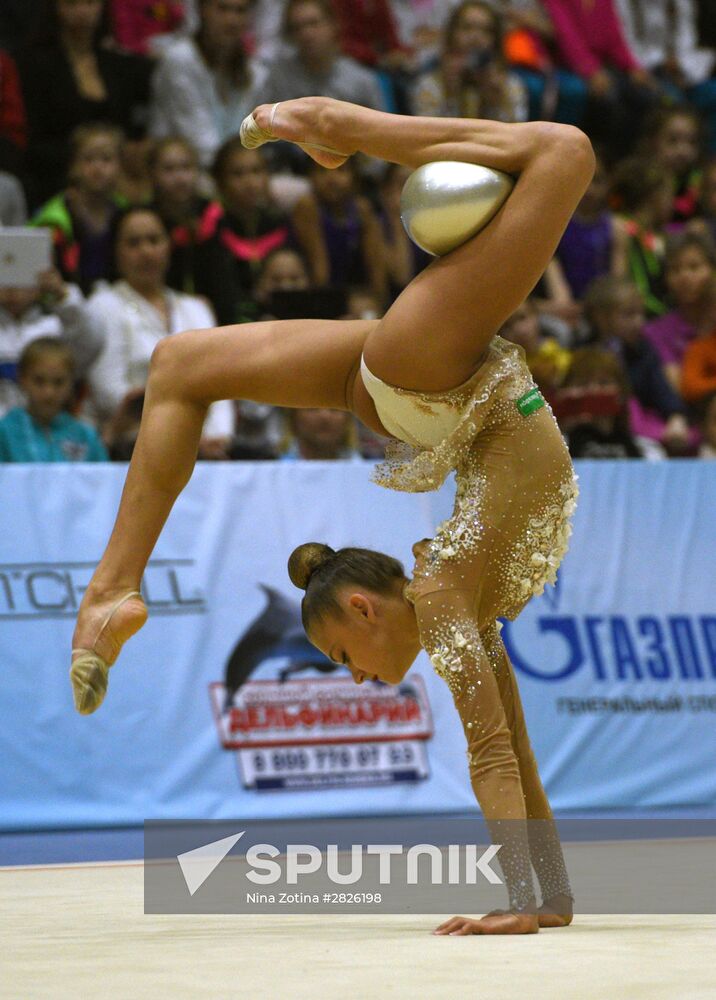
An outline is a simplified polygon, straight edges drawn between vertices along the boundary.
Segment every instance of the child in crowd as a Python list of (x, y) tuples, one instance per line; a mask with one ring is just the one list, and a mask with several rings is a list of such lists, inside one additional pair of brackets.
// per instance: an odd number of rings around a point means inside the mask
[(660, 316), (667, 311), (663, 272), (665, 245), (665, 227), (671, 218), (673, 205), (673, 177), (665, 168), (649, 161), (633, 158), (622, 161), (614, 172), (611, 193), (614, 205), (619, 214), (616, 221), (620, 242), (624, 245), (627, 265), (626, 272), (639, 288), (649, 317)]
[(703, 404), (702, 411), (702, 428), (703, 440), (699, 452), (699, 457), (706, 459), (716, 459), (716, 391), (711, 396), (707, 397)]
[(703, 128), (698, 112), (687, 104), (660, 108), (650, 115), (644, 129), (642, 144), (644, 157), (658, 164), (671, 174), (673, 179), (673, 191), (672, 222), (681, 223), (693, 217), (697, 210), (701, 178), (700, 167), (703, 151)]
[(0, 416), (23, 401), (18, 379), (18, 363), (24, 348), (39, 337), (57, 337), (65, 343), (72, 353), (76, 375), (81, 378), (102, 349), (105, 336), (105, 327), (93, 321), (80, 291), (76, 286), (66, 284), (56, 269), (38, 275), (36, 285), (26, 288), (0, 287)]
[(603, 276), (595, 281), (585, 297), (585, 313), (599, 347), (612, 353), (620, 359), (630, 384), (632, 394), (629, 403), (631, 429), (635, 435), (658, 442), (669, 455), (680, 455), (697, 444), (697, 435), (690, 438), (685, 405), (664, 374), (658, 354), (644, 333), (645, 318), (643, 302), (638, 289), (630, 280), (611, 276)]
[(41, 337), (26, 345), (20, 358), (18, 367), (20, 384), (26, 399), (25, 405), (13, 408), (0, 421), (0, 462), (36, 462), (107, 461), (108, 455), (95, 430), (90, 426), (72, 417), (65, 409), (72, 393), (74, 374), (74, 359), (69, 346), (55, 337)]
[(196, 291), (210, 298), (220, 324), (228, 324), (254, 318), (252, 300), (253, 286), (262, 261), (272, 250), (292, 243), (291, 219), (275, 202), (270, 192), (268, 167), (259, 150), (245, 149), (237, 136), (221, 147), (214, 162), (213, 174), (221, 200), (209, 203), (199, 223), (200, 242), (196, 249)]
[(421, 74), (415, 81), (410, 101), (412, 113), (416, 115), (483, 118), (508, 122), (527, 121), (529, 104), (526, 87), (515, 73), (509, 70), (502, 54), (503, 23), (501, 14), (496, 5), (480, 0), (465, 0), (452, 11), (446, 25), (439, 67)]
[(597, 277), (607, 274), (624, 275), (627, 269), (626, 246), (623, 227), (616, 226), (615, 218), (608, 205), (609, 179), (603, 157), (598, 156), (594, 177), (570, 220), (557, 250), (557, 257), (574, 299), (582, 299), (588, 287)]
[(503, 325), (498, 334), (503, 338), (522, 347), (525, 352), (527, 363), (534, 378), (540, 389), (547, 399), (551, 400), (560, 386), (569, 367), (571, 359), (570, 351), (561, 346), (557, 339), (546, 334), (540, 323), (540, 318), (535, 299), (531, 297), (522, 303)]
[(356, 461), (362, 459), (356, 447), (356, 430), (355, 419), (350, 412), (321, 408), (307, 408), (287, 410), (287, 422), (291, 437), (289, 445), (281, 456), (281, 460), (347, 460)]
[(346, 286), (350, 284), (366, 284), (382, 304), (387, 298), (387, 272), (379, 222), (369, 200), (358, 193), (353, 164), (349, 161), (335, 169), (326, 169), (314, 163), (310, 169), (311, 193), (298, 201), (293, 210), (293, 224), (300, 243), (306, 248), (315, 282), (319, 286)]
[(645, 457), (645, 451), (634, 438), (630, 428), (628, 407), (629, 389), (627, 378), (619, 359), (613, 354), (598, 348), (584, 347), (575, 351), (563, 384), (553, 404), (554, 412), (565, 435), (572, 458), (608, 459)]
[(100, 124), (78, 126), (71, 138), (69, 184), (67, 188), (44, 205), (33, 218), (32, 225), (52, 228), (57, 267), (66, 281), (78, 284), (84, 293), (88, 294), (97, 280), (110, 278), (113, 228), (124, 202), (116, 196), (120, 167), (121, 132), (113, 126)]
[(687, 345), (695, 338), (708, 332), (716, 326), (716, 249), (708, 236), (687, 232), (671, 239), (668, 244), (665, 260), (665, 279), (671, 310), (663, 316), (648, 323), (644, 332), (659, 355), (667, 377), (677, 392), (680, 388), (682, 362)]
[(173, 289), (190, 294), (196, 291), (195, 266), (195, 248), (201, 238), (200, 222), (209, 204), (209, 199), (202, 196), (199, 189), (200, 175), (198, 155), (192, 144), (182, 137), (168, 137), (157, 142), (149, 154), (149, 170), (153, 186), (154, 200), (152, 206), (161, 217), (170, 234), (171, 244), (171, 257), (167, 283)]

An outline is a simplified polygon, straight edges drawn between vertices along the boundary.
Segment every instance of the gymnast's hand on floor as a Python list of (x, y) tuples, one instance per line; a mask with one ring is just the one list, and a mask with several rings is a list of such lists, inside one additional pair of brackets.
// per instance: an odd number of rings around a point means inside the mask
[(516, 913), (509, 911), (500, 912), (494, 911), (479, 919), (456, 916), (438, 926), (432, 933), (436, 935), (442, 935), (463, 936), (475, 934), (520, 934), (535, 933), (539, 931), (539, 921), (536, 913)]

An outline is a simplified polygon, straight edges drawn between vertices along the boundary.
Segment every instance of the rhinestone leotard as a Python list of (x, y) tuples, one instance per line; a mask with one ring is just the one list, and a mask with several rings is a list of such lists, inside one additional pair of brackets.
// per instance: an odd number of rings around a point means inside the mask
[(578, 490), (569, 454), (551, 410), (537, 392), (521, 348), (495, 336), (477, 373), (465, 384), (443, 393), (424, 393), (388, 386), (362, 366), (363, 378), (383, 425), (399, 439), (389, 444), (385, 461), (377, 466), (373, 480), (387, 488), (417, 492), (437, 489), (453, 470), (457, 478), (453, 515), (437, 527), (434, 537), (415, 545), (416, 562), (404, 595), (414, 604), (422, 642), (437, 672), (450, 687), (468, 742), (468, 759), (471, 784), (495, 841), (504, 844), (499, 854), (512, 910), (530, 910), (535, 904), (530, 861), (536, 872), (544, 900), (571, 893), (558, 837), (528, 737), (514, 672), (501, 638), (499, 618), (515, 619), (529, 599), (552, 581), (566, 552)]

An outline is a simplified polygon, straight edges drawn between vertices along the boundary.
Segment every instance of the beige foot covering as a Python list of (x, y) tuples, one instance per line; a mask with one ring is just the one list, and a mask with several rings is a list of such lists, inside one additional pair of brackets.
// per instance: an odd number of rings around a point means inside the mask
[[(254, 149), (268, 142), (282, 141), (272, 131), (275, 114), (280, 102), (278, 102), (272, 106), (268, 130), (264, 129), (258, 125), (251, 113), (245, 117), (240, 126), (240, 139), (243, 146), (248, 149)], [(343, 153), (335, 148), (312, 142), (294, 142), (301, 148), (305, 150), (309, 148), (325, 152), (338, 157), (347, 157), (348, 154)]]
[[(143, 598), (139, 591), (129, 591), (111, 607), (98, 631), (91, 648), (76, 648), (72, 650), (72, 662), (70, 671), (75, 707), (80, 714), (90, 714), (96, 710), (102, 702), (107, 690), (109, 669), (116, 658), (121, 644), (115, 643), (116, 651), (109, 661), (102, 657), (96, 650), (96, 646), (115, 613), (129, 599), (134, 597)], [(133, 629), (132, 635), (141, 625)]]

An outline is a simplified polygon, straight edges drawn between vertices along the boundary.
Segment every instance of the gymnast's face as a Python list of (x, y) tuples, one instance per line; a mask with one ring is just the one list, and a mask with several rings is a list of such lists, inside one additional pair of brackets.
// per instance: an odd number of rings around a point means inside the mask
[(399, 684), (421, 650), (416, 619), (413, 607), (402, 595), (402, 588), (396, 588), (395, 593), (387, 596), (354, 587), (342, 587), (337, 596), (344, 615), (316, 622), (310, 630), (309, 638), (313, 645), (335, 662), (346, 665), (358, 685), (366, 680), (379, 680), (389, 684)]

